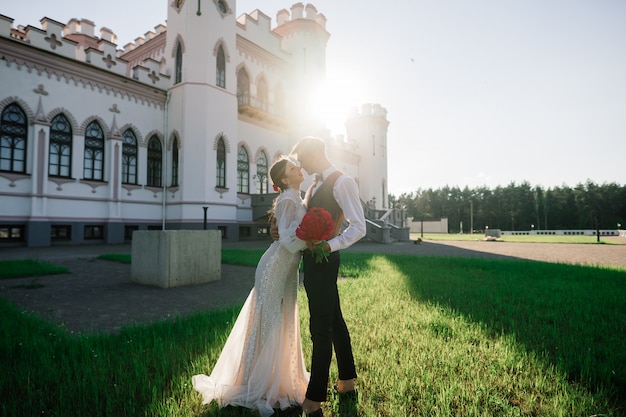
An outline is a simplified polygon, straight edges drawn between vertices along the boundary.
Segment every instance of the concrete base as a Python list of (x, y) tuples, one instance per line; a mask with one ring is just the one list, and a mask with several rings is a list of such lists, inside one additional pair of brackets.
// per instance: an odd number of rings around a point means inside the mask
[(166, 288), (205, 283), (221, 279), (221, 251), (222, 247), (221, 232), (217, 230), (204, 230), (200, 231), (184, 230), (173, 230), (169, 231), (135, 231), (132, 238), (131, 253), (131, 281), (138, 283)]
[(501, 229), (487, 229), (485, 232), (485, 237), (501, 238)]

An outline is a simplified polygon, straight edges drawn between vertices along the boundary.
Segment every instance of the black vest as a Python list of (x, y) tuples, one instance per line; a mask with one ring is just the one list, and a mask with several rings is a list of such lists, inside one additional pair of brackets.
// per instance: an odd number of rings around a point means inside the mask
[(335, 226), (333, 236), (338, 236), (345, 218), (343, 211), (333, 196), (333, 189), (336, 181), (343, 173), (340, 171), (335, 171), (326, 179), (321, 184), (313, 196), (311, 196), (312, 190), (315, 184), (311, 185), (307, 191), (304, 198), (305, 205), (308, 210), (314, 207), (321, 207), (328, 211), (332, 216)]

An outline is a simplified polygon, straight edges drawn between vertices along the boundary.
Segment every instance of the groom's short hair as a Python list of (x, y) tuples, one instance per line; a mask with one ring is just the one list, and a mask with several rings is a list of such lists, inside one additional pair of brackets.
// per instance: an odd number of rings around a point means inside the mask
[(324, 155), (325, 157), (326, 151), (326, 146), (325, 142), (321, 139), (317, 137), (312, 136), (308, 136), (303, 138), (295, 144), (290, 153), (291, 155), (298, 154), (311, 154)]

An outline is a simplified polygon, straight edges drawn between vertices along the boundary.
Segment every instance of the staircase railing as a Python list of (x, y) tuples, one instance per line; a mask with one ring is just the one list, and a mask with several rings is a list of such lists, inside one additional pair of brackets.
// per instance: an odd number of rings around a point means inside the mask
[(366, 232), (366, 237), (374, 241), (385, 243), (390, 243), (396, 241), (410, 241), (410, 230), (406, 223), (406, 212), (401, 208), (394, 208), (379, 210), (369, 206), (362, 201), (366, 222), (367, 231)]

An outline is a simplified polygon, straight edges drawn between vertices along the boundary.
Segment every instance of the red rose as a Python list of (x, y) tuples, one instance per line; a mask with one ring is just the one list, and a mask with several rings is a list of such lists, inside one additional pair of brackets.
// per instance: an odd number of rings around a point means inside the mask
[(315, 242), (315, 248), (312, 250), (316, 260), (319, 263), (327, 259), (329, 252), (323, 249), (328, 239), (332, 238), (335, 225), (331, 214), (326, 210), (320, 207), (314, 207), (306, 213), (296, 231), (296, 236), (303, 241), (311, 241)]

